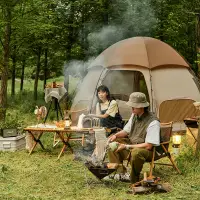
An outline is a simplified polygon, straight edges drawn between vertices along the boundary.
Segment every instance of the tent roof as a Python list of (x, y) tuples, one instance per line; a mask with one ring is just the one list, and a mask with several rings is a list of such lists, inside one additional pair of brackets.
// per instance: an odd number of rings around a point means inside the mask
[(135, 37), (127, 39), (118, 42), (114, 44), (101, 53), (95, 60), (90, 67), (99, 66), (107, 67), (107, 68), (118, 65), (135, 65), (151, 69), (158, 67), (163, 67), (173, 65), (179, 67), (189, 67), (188, 63), (184, 59), (184, 58), (177, 53), (172, 47), (165, 43), (157, 39), (148, 37)]

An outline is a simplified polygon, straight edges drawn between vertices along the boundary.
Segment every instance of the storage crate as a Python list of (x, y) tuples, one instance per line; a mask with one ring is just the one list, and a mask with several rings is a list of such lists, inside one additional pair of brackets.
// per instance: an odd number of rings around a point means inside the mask
[(0, 134), (1, 132), (1, 136), (5, 138), (10, 137), (16, 137), (18, 133), (17, 132), (17, 128), (7, 128), (5, 129), (1, 129)]
[(12, 137), (8, 137), (6, 138), (0, 137), (0, 151), (15, 151), (20, 149), (24, 149), (26, 144), (25, 139), (25, 135), (18, 135), (20, 136)]

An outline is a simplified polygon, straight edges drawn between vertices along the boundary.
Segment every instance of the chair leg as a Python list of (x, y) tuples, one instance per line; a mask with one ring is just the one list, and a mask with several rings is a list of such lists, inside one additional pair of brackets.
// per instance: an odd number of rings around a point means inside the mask
[(153, 155), (152, 160), (150, 164), (150, 170), (149, 175), (151, 178), (153, 171), (154, 166), (155, 152), (155, 147), (153, 147)]
[(171, 156), (171, 155), (166, 149), (164, 145), (162, 145), (162, 147), (164, 150), (167, 156), (171, 162), (173, 167), (175, 168), (173, 169), (177, 169), (176, 170), (180, 175), (181, 173), (181, 171), (179, 170)]
[(84, 142), (85, 136), (86, 135), (82, 134), (82, 143), (81, 141), (82, 146), (84, 146)]
[(169, 154), (168, 158), (169, 158), (173, 166), (180, 175), (181, 173), (181, 172), (176, 165), (170, 154)]
[(54, 135), (53, 143), (53, 147), (54, 147), (60, 142), (60, 138), (59, 140), (58, 136), (56, 132)]

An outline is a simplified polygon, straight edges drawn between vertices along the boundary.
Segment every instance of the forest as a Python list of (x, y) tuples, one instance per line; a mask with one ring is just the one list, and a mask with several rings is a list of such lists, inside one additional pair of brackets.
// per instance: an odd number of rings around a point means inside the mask
[(122, 1), (118, 0), (51, 0), (47, 1), (39, 0), (0, 0), (0, 37), (1, 43), (0, 50), (0, 75), (1, 79), (0, 92), (0, 119), (4, 119), (6, 114), (7, 102), (7, 95), (8, 80), (11, 79), (11, 95), (15, 96), (15, 79), (20, 79), (20, 91), (24, 91), (24, 79), (31, 79), (35, 81), (32, 89), (34, 100), (37, 100), (38, 80), (42, 80), (44, 86), (49, 78), (65, 75), (65, 87), (68, 88), (68, 74), (82, 79), (86, 73), (88, 64), (105, 49), (116, 42), (130, 37), (141, 36), (153, 37), (162, 40), (170, 45), (183, 55), (198, 76), (198, 71), (200, 40), (200, 2), (197, 0), (188, 1), (184, 0), (180, 1), (166, 0), (126, 0)]
[[(35, 111), (41, 106), (46, 107), (47, 103), (44, 98), (44, 89), (53, 82), (64, 84), (67, 94), (67, 100), (60, 107), (69, 109), (77, 88), (77, 83), (81, 83), (87, 72), (88, 67), (95, 58), (106, 49), (117, 42), (126, 39), (139, 36), (156, 38), (168, 44), (181, 54), (188, 63), (195, 75), (200, 79), (200, 0), (45, 0), (0, 0), (0, 134), (5, 129), (14, 127), (24, 141), (24, 145), (22, 151), (8, 152), (9, 148), (2, 152), (1, 140), (8, 140), (0, 136), (0, 199), (17, 200), (32, 200), (91, 199), (95, 200), (144, 199), (167, 199), (171, 200), (180, 199), (184, 200), (191, 199), (199, 199), (200, 189), (200, 167), (199, 163), (200, 135), (198, 130), (199, 118), (194, 119), (197, 127), (193, 131), (199, 138), (192, 138), (193, 146), (187, 146), (188, 134), (188, 128), (185, 132), (175, 133), (182, 141), (174, 147), (173, 135), (167, 143), (170, 151), (175, 149), (180, 152), (172, 155), (181, 174), (172, 168), (161, 165), (155, 167), (152, 163), (153, 174), (159, 181), (170, 184), (172, 191), (165, 193), (154, 193), (142, 195), (126, 194), (131, 184), (113, 180), (99, 180), (85, 167), (85, 163), (77, 159), (84, 148), (83, 144), (87, 139), (83, 133), (80, 138), (70, 141), (69, 134), (59, 138), (56, 130), (63, 131), (66, 127), (60, 130), (58, 119), (54, 121), (56, 117), (55, 113), (49, 115), (48, 122), (58, 127), (53, 131), (46, 132), (40, 141), (43, 132), (37, 126), (42, 120)], [(28, 133), (30, 137), (30, 130), (25, 128), (33, 126), (37, 132), (32, 131), (32, 142), (31, 152), (26, 146)], [(146, 162), (142, 172), (149, 172), (150, 162)], [(189, 110), (188, 103), (182, 110)], [(161, 162), (169, 161), (167, 156)], [(182, 84), (178, 84), (187, 92), (190, 88), (186, 91)], [(45, 149), (41, 149), (42, 145), (43, 142)], [(200, 102), (197, 103), (200, 111)], [(9, 140), (5, 145), (10, 145)], [(71, 146), (74, 150), (72, 154)], [(164, 88), (164, 92), (168, 89)], [(36, 150), (32, 152), (36, 146)], [(126, 168), (130, 169), (130, 165)]]

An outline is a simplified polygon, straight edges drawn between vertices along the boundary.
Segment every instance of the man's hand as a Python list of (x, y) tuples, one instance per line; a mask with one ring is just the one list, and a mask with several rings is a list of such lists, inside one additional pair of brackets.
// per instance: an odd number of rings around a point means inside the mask
[(111, 142), (115, 141), (117, 137), (115, 136), (117, 135), (112, 135), (108, 138), (107, 143), (109, 144)]
[(122, 150), (126, 149), (126, 145), (125, 144), (121, 144), (121, 142), (115, 152), (118, 152)]

